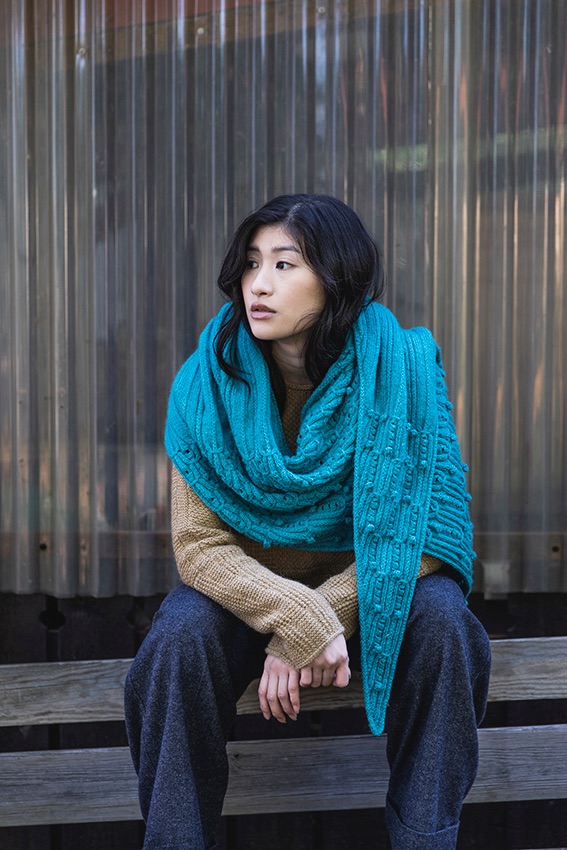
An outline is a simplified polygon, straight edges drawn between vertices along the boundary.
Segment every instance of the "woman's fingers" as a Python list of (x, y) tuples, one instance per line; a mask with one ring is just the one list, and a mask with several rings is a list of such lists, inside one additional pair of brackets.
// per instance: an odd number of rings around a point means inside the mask
[(273, 717), (281, 723), (285, 723), (288, 718), (296, 720), (300, 707), (300, 687), (314, 687), (334, 685), (338, 687), (345, 687), (350, 682), (350, 672), (348, 654), (345, 638), (340, 634), (309, 664), (299, 671), (275, 656), (267, 655), (258, 690), (259, 702), (263, 716), (267, 719)]
[(301, 687), (314, 687), (334, 685), (338, 687), (345, 687), (350, 682), (350, 671), (348, 653), (345, 640), (343, 635), (339, 635), (309, 664), (301, 669), (299, 682)]
[(339, 666), (336, 671), (334, 679), (332, 684), (337, 687), (345, 687), (349, 684), (351, 677), (351, 673), (348, 661)]
[(281, 723), (285, 723), (287, 717), (295, 720), (300, 709), (299, 672), (274, 656), (267, 656), (259, 686), (258, 692), (260, 707), (263, 715), (267, 720), (272, 716)]

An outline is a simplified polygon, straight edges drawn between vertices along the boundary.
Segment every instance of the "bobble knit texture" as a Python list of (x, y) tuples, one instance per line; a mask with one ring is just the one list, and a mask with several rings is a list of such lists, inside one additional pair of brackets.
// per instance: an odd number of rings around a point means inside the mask
[(438, 347), (427, 329), (402, 330), (390, 310), (372, 302), (361, 312), (343, 352), (305, 404), (295, 454), (288, 447), (263, 356), (242, 327), (237, 338), (237, 364), (248, 384), (232, 379), (221, 370), (214, 354), (214, 339), (231, 306), (227, 304), (203, 331), (197, 352), (182, 366), (172, 386), (166, 428), (166, 448), (176, 468), (205, 504), (236, 531), (269, 547), (273, 545), (319, 551), (355, 550), (357, 576), (365, 704), (371, 730), (377, 735), (383, 731), (387, 704), (423, 550), (453, 567), (466, 594), (472, 584), (472, 532), (464, 472)]

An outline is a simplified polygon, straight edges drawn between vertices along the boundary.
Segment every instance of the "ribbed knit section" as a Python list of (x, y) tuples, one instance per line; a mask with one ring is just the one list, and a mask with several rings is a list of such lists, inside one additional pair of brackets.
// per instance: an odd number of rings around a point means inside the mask
[[(381, 369), (379, 382), (371, 379), (361, 385), (361, 393), (369, 410), (374, 407), (372, 435), (359, 457), (355, 503), (358, 509), (355, 520), (355, 548), (358, 572), (359, 604), (365, 701), (370, 726), (375, 735), (383, 731), (386, 709), (397, 660), (407, 620), (425, 537), (432, 480), (436, 457), (437, 410), (434, 397), (434, 377), (428, 371), (435, 362), (435, 354), (431, 357), (432, 338), (424, 331), (407, 332), (402, 338), (404, 346), (401, 351), (396, 323), (390, 321), (381, 334), (381, 358), (391, 366), (388, 370)], [(372, 335), (360, 339), (359, 360), (369, 356), (368, 347)]]

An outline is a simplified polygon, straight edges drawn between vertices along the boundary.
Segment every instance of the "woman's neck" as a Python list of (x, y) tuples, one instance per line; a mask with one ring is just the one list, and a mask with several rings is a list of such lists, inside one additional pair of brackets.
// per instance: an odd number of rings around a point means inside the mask
[(296, 344), (278, 341), (274, 341), (272, 345), (272, 354), (277, 365), (286, 383), (300, 385), (308, 385), (310, 382), (305, 369), (305, 362), (302, 349)]

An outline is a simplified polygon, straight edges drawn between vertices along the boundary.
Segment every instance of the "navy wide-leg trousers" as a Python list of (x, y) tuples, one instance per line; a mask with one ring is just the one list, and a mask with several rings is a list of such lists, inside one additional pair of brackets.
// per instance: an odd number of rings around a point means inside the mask
[[(268, 637), (252, 630), (222, 607), (191, 588), (181, 585), (166, 597), (134, 661), (126, 681), (125, 697), (127, 729), (132, 756), (139, 779), (140, 806), (146, 825), (145, 850), (214, 850), (227, 782), (226, 742), (236, 715), (236, 702), (251, 680), (261, 675)], [(386, 809), (386, 823), (392, 850), (455, 850), (462, 802), (474, 779), (478, 762), (477, 727), (485, 712), (490, 664), (490, 649), (486, 632), (467, 606), (459, 586), (447, 575), (435, 574), (418, 580), (395, 676), (386, 721), (388, 759), (391, 773)], [(356, 663), (357, 648), (353, 640), (352, 663)]]

